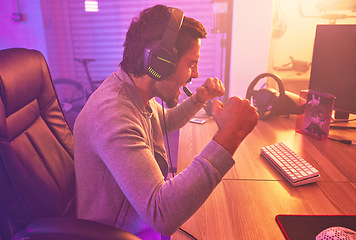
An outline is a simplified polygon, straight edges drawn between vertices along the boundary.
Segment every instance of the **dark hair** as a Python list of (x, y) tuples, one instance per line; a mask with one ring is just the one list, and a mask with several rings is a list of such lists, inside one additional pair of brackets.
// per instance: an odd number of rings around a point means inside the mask
[[(166, 6), (162, 5), (156, 5), (156, 6), (143, 10), (140, 14), (139, 18), (134, 18), (131, 23), (126, 35), (126, 39), (124, 45), (123, 59), (120, 65), (123, 70), (129, 73), (133, 73), (137, 77), (143, 76), (146, 72), (143, 66), (143, 57), (145, 48), (149, 42), (161, 39), (168, 23), (169, 18), (169, 14)], [(193, 47), (197, 39), (202, 38), (206, 38), (207, 33), (205, 27), (200, 22), (188, 17), (184, 17), (183, 23), (179, 33), (175, 46), (178, 53), (178, 60), (188, 50)]]

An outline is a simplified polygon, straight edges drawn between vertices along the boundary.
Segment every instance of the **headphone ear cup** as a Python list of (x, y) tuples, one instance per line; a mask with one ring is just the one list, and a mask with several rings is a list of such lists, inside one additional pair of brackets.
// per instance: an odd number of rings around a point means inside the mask
[(160, 81), (165, 79), (174, 73), (176, 65), (177, 59), (177, 52), (175, 48), (170, 52), (160, 46), (160, 42), (153, 42), (145, 49), (144, 58), (144, 67), (146, 74), (155, 80)]
[(150, 42), (146, 47), (144, 51), (144, 56), (143, 61), (144, 69), (146, 73), (148, 72), (148, 68), (150, 65), (151, 59), (152, 49), (156, 49), (159, 46), (160, 42), (158, 41), (153, 41), (155, 42)]

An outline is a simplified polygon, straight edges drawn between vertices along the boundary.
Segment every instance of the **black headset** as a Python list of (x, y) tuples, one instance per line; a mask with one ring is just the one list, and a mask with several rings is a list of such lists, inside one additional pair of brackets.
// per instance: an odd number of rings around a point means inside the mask
[(145, 49), (144, 54), (144, 67), (147, 75), (154, 79), (158, 81), (163, 80), (174, 73), (176, 67), (177, 59), (177, 51), (175, 48), (175, 43), (184, 18), (184, 12), (181, 10), (176, 8), (168, 7), (168, 12), (170, 15), (168, 24), (164, 33), (162, 39), (148, 43)]

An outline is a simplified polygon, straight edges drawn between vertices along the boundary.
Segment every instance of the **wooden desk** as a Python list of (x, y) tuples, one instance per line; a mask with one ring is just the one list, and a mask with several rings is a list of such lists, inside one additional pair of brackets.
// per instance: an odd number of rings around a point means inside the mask
[[(288, 118), (278, 117), (265, 122), (259, 121), (258, 125), (240, 146), (234, 156), (236, 162), (235, 166), (231, 169), (206, 202), (182, 227), (200, 240), (211, 239), (230, 239), (234, 240), (245, 239), (284, 239), (283, 235), (275, 221), (275, 216), (279, 214), (356, 214), (356, 146), (351, 146), (328, 140), (322, 141), (294, 132), (296, 118), (292, 116)], [(260, 154), (260, 147), (280, 142), (283, 142), (318, 169), (321, 175), (321, 180), (317, 183), (296, 187), (292, 187)], [(180, 132), (178, 159), (178, 173), (191, 163), (194, 156), (200, 152), (210, 140), (218, 128), (212, 118), (207, 118), (208, 122), (202, 125), (188, 123)], [(347, 138), (356, 141), (356, 130), (331, 130), (330, 135), (336, 138)], [(172, 240), (191, 239), (180, 231), (172, 236)]]

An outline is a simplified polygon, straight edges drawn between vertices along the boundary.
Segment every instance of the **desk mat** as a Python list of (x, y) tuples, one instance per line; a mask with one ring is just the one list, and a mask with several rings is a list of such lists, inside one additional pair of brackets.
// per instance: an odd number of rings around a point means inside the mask
[(287, 240), (315, 240), (315, 237), (323, 230), (330, 227), (339, 226), (348, 228), (356, 231), (356, 215), (285, 215), (281, 214), (276, 216), (275, 219), (284, 235)]

